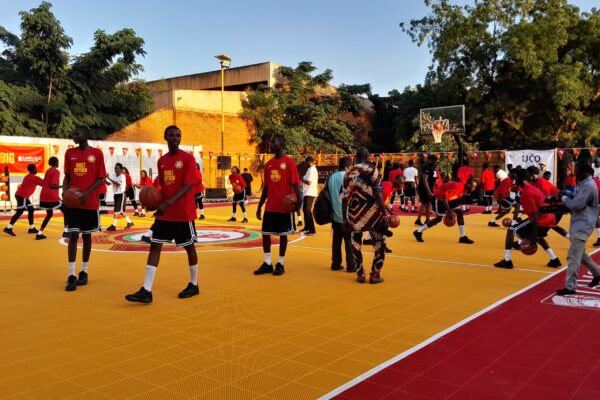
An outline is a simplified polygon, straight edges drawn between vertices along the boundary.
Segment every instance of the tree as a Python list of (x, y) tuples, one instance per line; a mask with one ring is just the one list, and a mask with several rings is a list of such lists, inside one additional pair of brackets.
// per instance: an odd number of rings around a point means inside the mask
[(263, 151), (269, 151), (266, 145), (273, 134), (282, 134), (286, 137), (287, 147), (291, 154), (312, 152), (322, 150), (335, 152), (340, 151), (345, 152), (350, 151), (357, 145), (353, 132), (354, 125), (345, 118), (345, 114), (358, 114), (361, 110), (360, 100), (355, 97), (361, 94), (370, 93), (370, 85), (342, 85), (337, 91), (329, 85), (333, 77), (332, 71), (328, 69), (318, 75), (312, 75), (316, 68), (309, 62), (300, 62), (296, 68), (280, 67), (278, 71), (283, 81), (272, 87), (262, 85), (255, 89), (248, 90), (242, 104), (241, 116), (253, 125), (254, 131), (251, 137), (251, 142), (262, 145)]
[(432, 11), (423, 18), (400, 24), (401, 28), (419, 45), (428, 43), (433, 59), (425, 84), (453, 89), (467, 106), (468, 139), (480, 142), (484, 148), (582, 146), (599, 141), (600, 116), (598, 112), (600, 99), (600, 12), (595, 9), (585, 14), (566, 0), (477, 0), (473, 5), (457, 6), (446, 0), (425, 0)]
[(0, 128), (4, 134), (67, 137), (75, 125), (88, 125), (94, 138), (101, 138), (150, 112), (152, 104), (151, 95), (144, 82), (134, 78), (143, 68), (137, 61), (138, 57), (146, 55), (143, 49), (144, 41), (130, 29), (122, 29), (111, 35), (99, 29), (94, 33), (95, 44), (89, 51), (72, 59), (66, 51), (72, 45), (72, 39), (66, 35), (58, 20), (52, 15), (50, 3), (42, 2), (40, 6), (27, 12), (21, 12), (21, 36), (16, 36), (0, 26), (0, 44), (4, 45), (0, 58)]

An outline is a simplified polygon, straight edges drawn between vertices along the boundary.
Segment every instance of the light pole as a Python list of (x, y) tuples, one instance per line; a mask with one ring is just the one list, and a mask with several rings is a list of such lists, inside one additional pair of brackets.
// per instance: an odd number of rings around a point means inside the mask
[(224, 125), (225, 127), (224, 120), (224, 70), (230, 67), (231, 63), (231, 57), (226, 55), (218, 55), (214, 57), (219, 60), (221, 67), (221, 153), (224, 153)]

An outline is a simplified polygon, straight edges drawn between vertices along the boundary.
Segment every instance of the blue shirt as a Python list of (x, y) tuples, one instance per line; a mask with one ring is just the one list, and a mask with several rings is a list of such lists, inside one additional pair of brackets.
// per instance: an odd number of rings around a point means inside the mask
[(340, 195), (345, 173), (345, 171), (338, 171), (330, 176), (328, 185), (333, 213), (332, 217), (335, 222), (339, 223), (343, 223), (342, 202)]

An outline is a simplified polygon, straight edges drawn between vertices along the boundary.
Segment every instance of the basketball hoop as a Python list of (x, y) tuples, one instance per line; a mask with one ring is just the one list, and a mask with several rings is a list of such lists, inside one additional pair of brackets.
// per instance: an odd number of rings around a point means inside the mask
[(434, 143), (441, 143), (443, 134), (448, 130), (449, 126), (449, 122), (448, 118), (443, 120), (437, 120), (432, 123), (431, 128), (431, 132), (434, 138)]

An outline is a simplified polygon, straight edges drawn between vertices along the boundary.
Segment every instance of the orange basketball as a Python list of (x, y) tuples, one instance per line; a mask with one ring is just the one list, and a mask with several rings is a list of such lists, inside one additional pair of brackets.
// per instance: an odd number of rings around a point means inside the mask
[(447, 227), (451, 227), (455, 225), (456, 223), (456, 217), (454, 213), (452, 212), (448, 213), (447, 212), (443, 218), (443, 222)]
[(82, 196), (82, 190), (75, 188), (71, 188), (63, 192), (62, 198), (64, 205), (68, 208), (79, 208), (81, 204), (80, 205), (80, 200)]
[(163, 202), (163, 196), (159, 189), (153, 186), (144, 186), (140, 191), (139, 195), (139, 199), (143, 207), (150, 211), (153, 211), (157, 209), (159, 205)]
[(510, 227), (512, 223), (512, 219), (508, 218), (504, 218), (502, 221), (502, 225), (505, 227)]
[(243, 190), (242, 186), (237, 184), (233, 184), (232, 187), (232, 189), (235, 194), (239, 194), (243, 192)]
[(386, 218), (388, 218), (388, 220), (390, 228), (397, 228), (400, 224), (400, 220), (399, 216), (395, 215), (390, 215)]
[(443, 129), (443, 125), (440, 123), (435, 123), (434, 126), (434, 130), (438, 131)]
[(0, 182), (5, 183), (7, 183), (9, 181), (8, 176), (4, 175), (1, 175), (0, 178)]
[(283, 202), (283, 207), (286, 212), (292, 212), (296, 210), (298, 203), (298, 199), (296, 195), (297, 194), (289, 194), (284, 197)]
[(8, 185), (4, 184), (0, 186), (0, 191), (8, 191)]
[(9, 196), (5, 193), (0, 196), (0, 200), (4, 201), (8, 201), (9, 200)]
[(526, 239), (521, 242), (520, 247), (521, 252), (526, 255), (532, 255), (536, 253), (538, 247), (536, 243), (532, 243), (529, 239)]

